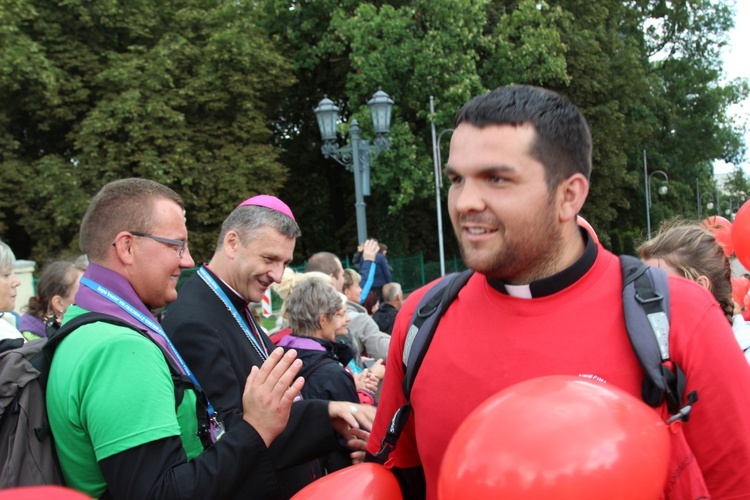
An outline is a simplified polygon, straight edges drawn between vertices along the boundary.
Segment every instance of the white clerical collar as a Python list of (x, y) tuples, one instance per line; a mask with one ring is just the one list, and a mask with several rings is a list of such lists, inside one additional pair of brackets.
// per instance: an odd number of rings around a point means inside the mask
[(533, 298), (529, 284), (523, 285), (513, 285), (505, 284), (504, 286), (506, 291), (509, 296), (520, 298), (529, 299)]

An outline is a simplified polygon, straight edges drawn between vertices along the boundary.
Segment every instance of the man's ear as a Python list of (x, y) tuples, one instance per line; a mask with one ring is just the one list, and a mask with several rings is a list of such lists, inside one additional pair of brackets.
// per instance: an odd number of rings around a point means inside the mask
[(562, 223), (574, 220), (576, 216), (580, 211), (587, 197), (589, 189), (589, 182), (583, 174), (577, 173), (561, 182), (557, 189), (558, 211), (558, 220)]
[(236, 230), (229, 230), (226, 234), (222, 243), (228, 256), (233, 257), (236, 253), (241, 245), (241, 240), (239, 235)]
[(126, 231), (122, 231), (116, 235), (115, 240), (112, 244), (117, 259), (124, 264), (132, 264), (133, 260), (133, 244), (135, 237), (130, 233)]

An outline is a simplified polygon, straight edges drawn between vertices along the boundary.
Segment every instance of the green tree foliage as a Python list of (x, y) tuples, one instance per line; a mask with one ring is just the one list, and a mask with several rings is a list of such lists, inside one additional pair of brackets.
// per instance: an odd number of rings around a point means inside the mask
[[(107, 180), (132, 175), (147, 176), (172, 186), (186, 198), (192, 249), (205, 258), (225, 213), (243, 197), (260, 192), (277, 192), (292, 206), (304, 233), (295, 250), (298, 261), (321, 249), (344, 255), (356, 247), (353, 175), (320, 152), (321, 142), (313, 110), (326, 93), (341, 108), (340, 145), (353, 118), (358, 119), (365, 138), (374, 137), (366, 102), (379, 87), (395, 100), (391, 133), (393, 148), (372, 158), (372, 195), (366, 199), (369, 232), (387, 243), (393, 257), (424, 252), (428, 259), (437, 257), (431, 123), (439, 133), (452, 127), (452, 116), (467, 99), (486, 90), (514, 82), (546, 86), (568, 96), (587, 115), (594, 138), (592, 189), (582, 214), (596, 229), (603, 244), (628, 253), (645, 226), (644, 150), (650, 172), (663, 169), (669, 176), (668, 194), (654, 197), (651, 226), (674, 214), (697, 215), (696, 192), (716, 192), (710, 175), (716, 158), (736, 163), (744, 154), (741, 125), (730, 121), (728, 107), (748, 96), (748, 83), (740, 80), (722, 84), (719, 52), (733, 23), (731, 5), (716, 0), (597, 0), (386, 0), (246, 1), (195, 0), (118, 2), (5, 0), (0, 11), (0, 120), (0, 174), (14, 198), (0, 200), (0, 233), (35, 257), (74, 246), (76, 225), (90, 196)], [(443, 223), (448, 257), (456, 252), (456, 246), (444, 208)], [(451, 133), (442, 135), (441, 153), (445, 161)], [(435, 112), (430, 114), (430, 95), (435, 97)]]
[[(331, 160), (323, 160), (318, 150), (320, 141), (311, 108), (326, 93), (339, 103), (344, 120), (358, 119), (366, 137), (372, 137), (369, 113), (364, 104), (379, 86), (396, 100), (391, 133), (393, 148), (372, 161), (372, 196), (366, 199), (370, 233), (387, 242), (393, 255), (424, 251), (436, 255), (433, 159), (430, 126), (433, 120), (439, 133), (452, 126), (452, 116), (465, 101), (488, 88), (482, 78), (495, 78), (501, 64), (523, 70), (541, 81), (565, 81), (563, 49), (552, 28), (563, 13), (553, 9), (536, 10), (531, 2), (525, 2), (520, 16), (505, 16), (497, 23), (514, 31), (514, 38), (506, 40), (499, 31), (487, 31), (487, 0), (442, 0), (372, 3), (339, 1), (291, 3), (271, 0), (268, 4), (269, 29), (293, 59), (298, 81), (280, 112), (284, 125), (284, 145), (289, 155), (283, 161), (297, 163), (304, 157), (304, 167), (290, 167), (294, 173), (283, 193), (300, 209), (304, 236), (298, 248), (304, 256), (323, 248), (343, 254), (355, 247), (353, 176)], [(523, 61), (513, 61), (514, 46), (528, 55)], [(443, 222), (449, 246), (455, 251), (447, 219)], [(435, 96), (435, 115), (429, 114), (429, 96)], [(310, 197), (304, 186), (316, 186), (316, 197)], [(545, 64), (540, 66), (538, 53), (544, 53)], [(523, 24), (527, 21), (536, 23), (531, 30)], [(450, 135), (445, 133), (443, 145), (447, 145)]]
[(714, 160), (721, 159), (730, 162), (740, 161), (744, 154), (741, 127), (733, 122), (728, 115), (728, 107), (749, 96), (747, 82), (740, 80), (723, 84), (719, 83), (722, 74), (720, 50), (725, 43), (726, 32), (732, 27), (732, 11), (727, 4), (716, 2), (676, 2), (674, 8), (666, 10), (660, 4), (654, 8), (652, 19), (662, 20), (650, 28), (647, 47), (653, 56), (651, 68), (659, 83), (650, 90), (658, 104), (651, 109), (659, 124), (652, 134), (644, 138), (649, 154), (649, 170), (661, 169), (669, 174), (669, 194), (656, 205), (658, 219), (680, 214), (692, 216), (696, 212), (698, 187), (704, 193), (714, 191), (712, 177)]
[[(643, 152), (648, 151), (649, 171), (663, 169), (670, 175), (669, 194), (653, 203), (653, 218), (657, 221), (680, 212), (695, 213), (695, 178), (709, 185), (711, 165), (715, 158), (736, 158), (741, 152), (740, 130), (727, 118), (726, 107), (748, 95), (744, 81), (721, 85), (717, 53), (732, 22), (729, 6), (717, 2), (680, 0), (669, 5), (644, 0), (635, 2), (566, 0), (533, 2), (527, 0), (346, 2), (288, 2), (268, 0), (270, 30), (293, 58), (298, 81), (281, 117), (295, 116), (294, 133), (287, 135), (287, 150), (304, 148), (306, 172), (292, 189), (288, 183), (284, 193), (315, 220), (303, 219), (303, 226), (316, 228), (301, 247), (304, 256), (324, 248), (342, 253), (355, 245), (352, 175), (330, 160), (322, 160), (316, 150), (319, 140), (310, 108), (326, 92), (339, 103), (345, 120), (357, 118), (367, 135), (369, 120), (364, 102), (380, 86), (396, 100), (393, 122), (393, 148), (373, 161), (373, 195), (367, 199), (369, 231), (389, 243), (393, 255), (423, 251), (434, 257), (436, 249), (430, 120), (434, 120), (438, 132), (451, 127), (452, 116), (468, 98), (487, 89), (510, 83), (526, 83), (550, 87), (570, 97), (587, 115), (594, 138), (592, 189), (583, 214), (601, 233), (602, 241), (609, 246), (611, 232), (624, 242), (645, 227)], [(311, 200), (303, 186), (312, 178), (321, 196)], [(456, 251), (447, 218), (444, 222), (449, 249)], [(435, 96), (436, 114), (428, 115), (429, 95)], [(448, 133), (441, 148), (446, 158)], [(301, 155), (297, 152), (288, 159), (296, 161)], [(284, 159), (294, 173), (299, 170)]]
[(197, 259), (210, 257), (220, 223), (232, 207), (249, 195), (277, 191), (286, 181), (287, 171), (278, 160), (279, 149), (274, 145), (268, 107), (293, 81), (292, 69), (257, 24), (255, 2), (218, 2), (202, 0), (115, 2), (13, 0), (3, 11), (0, 98), (5, 105), (0, 113), (0, 168), (15, 196), (12, 206), (3, 207), (6, 236), (21, 255), (42, 259), (75, 247), (78, 224), (90, 197), (107, 181), (130, 176), (145, 177), (167, 184), (185, 197), (192, 250)]

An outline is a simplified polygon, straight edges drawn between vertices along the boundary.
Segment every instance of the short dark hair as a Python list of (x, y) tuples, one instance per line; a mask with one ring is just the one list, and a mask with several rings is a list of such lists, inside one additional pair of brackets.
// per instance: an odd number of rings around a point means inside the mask
[(536, 131), (536, 138), (529, 153), (544, 165), (546, 182), (550, 191), (554, 190), (563, 180), (576, 173), (580, 173), (589, 179), (592, 166), (592, 140), (590, 130), (585, 118), (578, 108), (567, 99), (553, 91), (528, 85), (512, 85), (499, 88), (473, 98), (460, 109), (455, 118), (455, 126), (465, 123), (481, 128), (491, 125), (515, 125), (532, 124)]
[(137, 231), (148, 233), (152, 230), (154, 222), (153, 208), (156, 201), (163, 199), (172, 201), (181, 207), (185, 207), (181, 197), (170, 188), (151, 180), (139, 178), (127, 178), (108, 183), (94, 196), (85, 213), (81, 224), (79, 245), (82, 252), (95, 262), (104, 260), (117, 234), (123, 231)]

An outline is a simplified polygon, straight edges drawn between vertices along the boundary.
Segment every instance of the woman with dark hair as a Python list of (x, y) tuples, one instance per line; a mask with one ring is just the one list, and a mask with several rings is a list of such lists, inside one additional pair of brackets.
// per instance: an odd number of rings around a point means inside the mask
[(36, 285), (37, 295), (30, 298), (25, 312), (21, 317), (18, 328), (27, 340), (47, 337), (46, 330), (48, 326), (55, 325), (59, 326), (63, 315), (69, 306), (74, 302), (74, 298), (79, 286), (80, 279), (85, 269), (73, 262), (67, 261), (56, 261), (47, 266)]
[(638, 251), (644, 263), (654, 267), (659, 267), (669, 274), (679, 276), (698, 283), (711, 293), (718, 302), (734, 331), (735, 337), (746, 358), (750, 363), (750, 327), (739, 312), (739, 306), (733, 301), (730, 263), (723, 250), (711, 231), (698, 224), (679, 219), (665, 222), (655, 237), (639, 246)]

